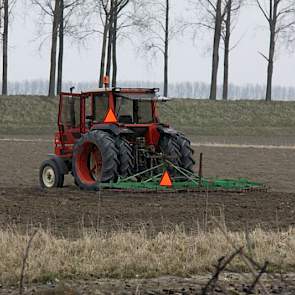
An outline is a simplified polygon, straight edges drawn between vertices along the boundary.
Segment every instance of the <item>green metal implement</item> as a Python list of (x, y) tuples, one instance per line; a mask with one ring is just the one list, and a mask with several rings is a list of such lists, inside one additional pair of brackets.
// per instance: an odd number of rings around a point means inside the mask
[[(170, 192), (193, 191), (226, 191), (233, 192), (256, 191), (265, 191), (267, 190), (265, 185), (257, 182), (253, 182), (243, 178), (235, 180), (233, 179), (217, 179), (200, 177), (197, 175), (175, 165), (171, 161), (166, 160), (161, 164), (127, 178), (123, 179), (119, 178), (117, 182), (113, 183), (100, 183), (100, 189), (109, 189), (123, 191), (146, 192), (150, 192), (154, 191), (159, 192)], [(168, 171), (173, 171), (177, 173), (177, 176), (171, 176), (172, 186), (161, 186), (160, 184), (163, 174), (168, 168)], [(159, 171), (160, 168), (162, 172), (153, 176), (153, 171)], [(145, 180), (139, 180), (144, 176), (145, 176)], [(151, 177), (146, 177), (149, 173)]]

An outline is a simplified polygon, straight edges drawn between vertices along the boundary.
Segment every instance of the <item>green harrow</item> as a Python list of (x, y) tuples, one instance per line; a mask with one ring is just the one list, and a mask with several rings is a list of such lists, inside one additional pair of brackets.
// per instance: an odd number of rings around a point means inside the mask
[[(262, 192), (267, 190), (265, 185), (257, 182), (253, 182), (243, 178), (235, 180), (233, 179), (221, 179), (205, 178), (175, 165), (170, 160), (164, 160), (162, 164), (156, 166), (127, 178), (123, 179), (119, 178), (117, 182), (113, 183), (104, 183), (100, 185), (100, 189), (109, 189), (117, 191), (136, 192), (210, 192), (214, 191), (223, 192), (221, 191), (230, 192), (241, 192), (258, 191)], [(171, 186), (161, 185), (161, 181), (166, 170), (170, 175), (172, 184)], [(154, 175), (156, 171), (161, 173)]]

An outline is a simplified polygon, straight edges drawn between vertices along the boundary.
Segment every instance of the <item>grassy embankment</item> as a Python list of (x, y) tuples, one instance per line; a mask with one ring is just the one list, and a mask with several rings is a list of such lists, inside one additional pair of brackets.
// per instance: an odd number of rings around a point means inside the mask
[[(268, 103), (261, 101), (235, 101), (225, 102), (219, 101), (215, 102), (192, 100), (176, 100), (161, 105), (160, 110), (162, 122), (167, 122), (176, 128), (186, 132), (188, 135), (227, 136), (234, 136), (238, 135), (245, 136), (295, 136), (295, 102), (276, 102)], [(51, 99), (46, 97), (24, 96), (13, 96), (9, 97), (0, 97), (0, 134), (51, 134), (56, 128), (57, 106), (57, 98)]]

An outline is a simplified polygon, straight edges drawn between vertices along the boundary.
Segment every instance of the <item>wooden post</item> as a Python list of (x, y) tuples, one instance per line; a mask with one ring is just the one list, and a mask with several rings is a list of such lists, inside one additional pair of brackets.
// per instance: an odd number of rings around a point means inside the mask
[(199, 172), (198, 174), (200, 179), (202, 179), (203, 175), (203, 153), (200, 153), (199, 164)]

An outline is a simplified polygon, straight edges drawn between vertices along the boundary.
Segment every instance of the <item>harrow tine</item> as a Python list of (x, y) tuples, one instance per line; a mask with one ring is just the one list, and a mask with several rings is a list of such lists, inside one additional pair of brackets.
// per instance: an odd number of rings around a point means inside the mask
[(160, 168), (166, 164), (164, 163), (162, 163), (158, 165), (148, 169), (136, 174), (121, 180), (122, 182), (126, 182), (134, 178), (135, 177), (137, 177), (143, 175), (147, 173), (155, 170), (156, 169)]
[(166, 160), (169, 165), (173, 167), (173, 168), (179, 172), (189, 180), (193, 182), (194, 183), (199, 186), (200, 183), (198, 182), (199, 180), (198, 178), (198, 181), (197, 181), (188, 175), (184, 172), (182, 170), (180, 167), (178, 167), (171, 162), (167, 160)]

